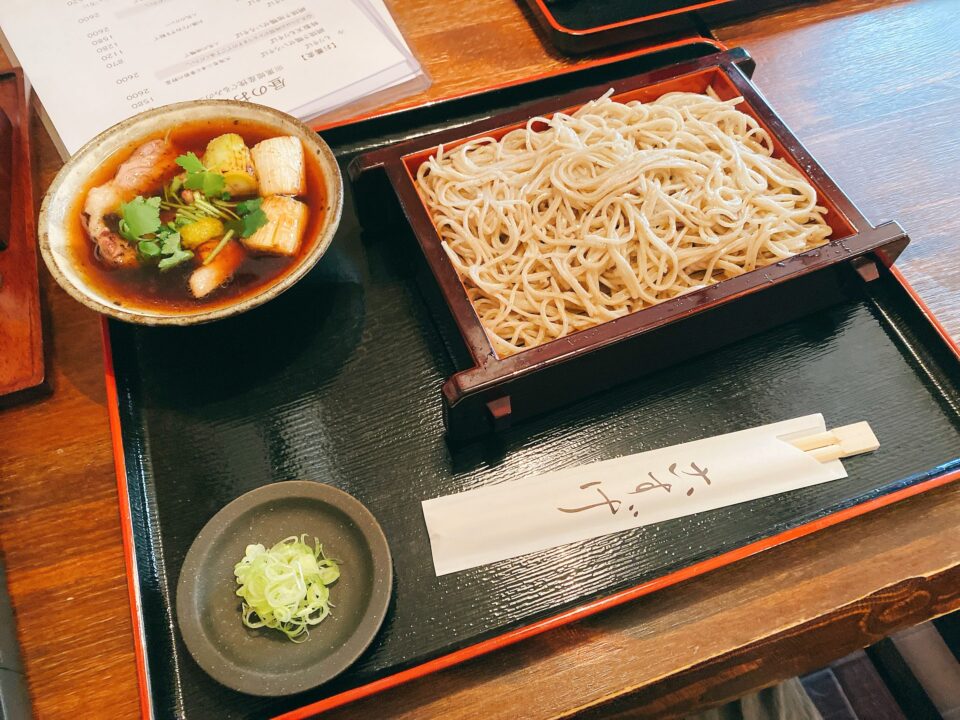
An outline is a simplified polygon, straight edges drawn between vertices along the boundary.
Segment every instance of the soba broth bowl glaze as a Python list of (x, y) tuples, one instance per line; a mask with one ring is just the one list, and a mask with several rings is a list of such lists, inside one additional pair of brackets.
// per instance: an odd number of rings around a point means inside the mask
[[(295, 118), (261, 105), (227, 100), (210, 100), (175, 104), (153, 109), (113, 126), (89, 142), (62, 167), (45, 196), (40, 212), (39, 235), (41, 254), (54, 278), (70, 295), (88, 307), (118, 320), (147, 325), (187, 325), (212, 321), (247, 311), (279, 295), (303, 277), (327, 251), (340, 220), (343, 192), (341, 173), (331, 150), (319, 136)], [(235, 178), (227, 174), (227, 188), (216, 195), (223, 223), (206, 244), (188, 246), (186, 226), (193, 210), (181, 214), (166, 201), (184, 205), (182, 184), (189, 175), (182, 159), (190, 153), (209, 164), (209, 141), (227, 135), (241, 137), (256, 189), (230, 184)], [(119, 224), (130, 219), (128, 212), (117, 212), (116, 197), (107, 198), (104, 221), (96, 225), (88, 212), (90, 193), (120, 179), (119, 171), (127, 162), (126, 175), (144, 171), (136, 163), (141, 156), (147, 173), (155, 166), (157, 178), (147, 192), (135, 194), (147, 198), (160, 196), (163, 233), (177, 231), (183, 244), (172, 254), (151, 258), (143, 252), (171, 252), (163, 246), (169, 235), (150, 234), (142, 246), (132, 239), (138, 228)], [(259, 143), (277, 138), (287, 138), (288, 149), (302, 147), (303, 170), (299, 188), (284, 188), (256, 169), (250, 158)], [(271, 248), (268, 242), (280, 239), (282, 226), (296, 224), (297, 242), (284, 248)], [(171, 147), (163, 172), (154, 163), (159, 153), (150, 154), (151, 145)], [(215, 267), (229, 263), (228, 275), (216, 275)], [(256, 202), (237, 208), (244, 199)]]

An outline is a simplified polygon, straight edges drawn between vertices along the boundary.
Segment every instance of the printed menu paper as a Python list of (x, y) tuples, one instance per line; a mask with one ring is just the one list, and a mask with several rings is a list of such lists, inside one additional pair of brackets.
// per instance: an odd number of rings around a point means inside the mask
[(438, 576), (546, 549), (847, 477), (840, 460), (822, 463), (786, 441), (826, 431), (823, 415), (817, 414), (749, 429), (477, 489), (424, 501), (422, 507)]
[(4, 0), (0, 5), (0, 26), (12, 51), (23, 66), (67, 152), (72, 153), (104, 129), (136, 113), (168, 103), (205, 98), (237, 99), (265, 104), (305, 119), (409, 80), (422, 73), (381, 0), (151, 0)]

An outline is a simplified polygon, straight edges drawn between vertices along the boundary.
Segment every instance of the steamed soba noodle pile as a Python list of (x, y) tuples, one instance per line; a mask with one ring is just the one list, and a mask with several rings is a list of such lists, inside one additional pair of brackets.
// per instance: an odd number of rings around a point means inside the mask
[(812, 186), (787, 162), (772, 157), (771, 139), (754, 119), (734, 108), (742, 99), (720, 101), (710, 89), (709, 94), (669, 93), (650, 103), (617, 103), (604, 96), (569, 115), (557, 113), (552, 119), (536, 118), (497, 141), (486, 136), (433, 156), (419, 168), (417, 180), (450, 259), (455, 266), (498, 355), (505, 356), (766, 265), (824, 243), (830, 232)]

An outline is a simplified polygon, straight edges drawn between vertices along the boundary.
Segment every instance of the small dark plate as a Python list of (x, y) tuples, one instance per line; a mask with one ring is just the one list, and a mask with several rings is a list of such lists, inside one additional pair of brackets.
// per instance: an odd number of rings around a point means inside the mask
[[(329, 485), (308, 481), (289, 481), (264, 486), (244, 494), (223, 508), (204, 526), (187, 553), (178, 582), (176, 608), (178, 621), (185, 644), (200, 667), (221, 684), (250, 695), (279, 696), (304, 691), (329, 681), (350, 666), (373, 641), (385, 617), (392, 589), (392, 561), (385, 536), (375, 517), (354, 497)], [(328, 556), (341, 562), (341, 577), (331, 588), (332, 615), (310, 630), (309, 639), (296, 644), (274, 629), (247, 629), (241, 622), (241, 600), (236, 595), (235, 564), (244, 557), (246, 545), (260, 543), (269, 546), (287, 537), (302, 534), (320, 539)]]

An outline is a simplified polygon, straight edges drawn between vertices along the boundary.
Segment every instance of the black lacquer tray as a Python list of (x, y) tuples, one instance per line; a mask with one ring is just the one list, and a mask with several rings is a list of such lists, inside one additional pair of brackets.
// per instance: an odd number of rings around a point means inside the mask
[[(823, 311), (643, 378), (477, 443), (452, 449), (444, 439), (438, 386), (465, 362), (458, 337), (428, 297), (430, 285), (417, 282), (421, 252), (403, 225), (364, 235), (348, 196), (340, 229), (330, 251), (312, 273), (284, 296), (241, 317), (193, 328), (148, 328), (109, 322), (105, 327), (111, 408), (144, 706), (157, 717), (220, 718), (303, 717), (623, 601), (960, 477), (960, 360), (956, 349), (892, 270), (880, 267), (878, 280), (860, 285), (862, 293)], [(252, 698), (221, 687), (200, 670), (182, 644), (171, 607), (181, 563), (197, 532), (222, 506), (247, 491), (264, 484), (298, 478), (326, 482), (349, 492), (368, 506), (383, 526), (394, 556), (395, 597), (379, 637), (354, 667), (333, 683), (288, 699)], [(881, 451), (845, 461), (850, 478), (584, 543), (436, 578), (419, 501), (475, 487), (807, 414), (822, 411), (831, 427), (868, 419), (881, 440)], [(650, 58), (633, 58), (326, 130), (324, 136), (345, 166), (356, 153), (441, 127), (453, 126), (566, 90), (628, 76), (650, 68)], [(676, 50), (673, 61), (703, 48)]]
[(779, 7), (807, 0), (645, 0), (641, 2), (634, 0), (517, 0), (525, 3), (541, 30), (552, 45), (566, 54), (582, 54), (672, 32), (688, 32), (747, 15), (770, 11)]

